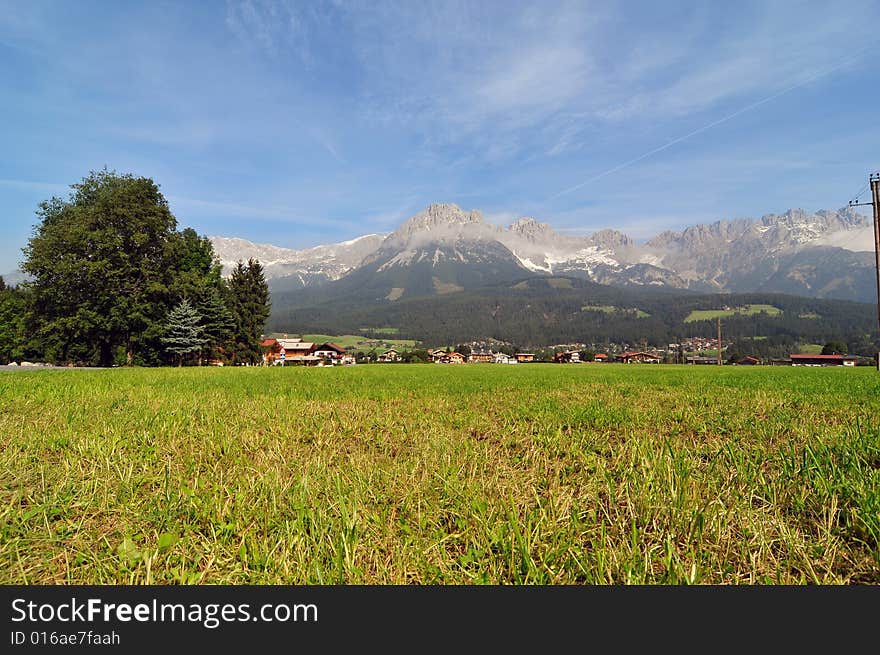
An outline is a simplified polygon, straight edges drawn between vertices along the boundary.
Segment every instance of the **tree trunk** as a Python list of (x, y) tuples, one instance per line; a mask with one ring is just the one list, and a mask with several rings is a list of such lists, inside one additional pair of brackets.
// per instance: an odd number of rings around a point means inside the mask
[(109, 341), (105, 341), (101, 343), (100, 350), (100, 366), (105, 367), (110, 367), (112, 364), (112, 349), (111, 345)]

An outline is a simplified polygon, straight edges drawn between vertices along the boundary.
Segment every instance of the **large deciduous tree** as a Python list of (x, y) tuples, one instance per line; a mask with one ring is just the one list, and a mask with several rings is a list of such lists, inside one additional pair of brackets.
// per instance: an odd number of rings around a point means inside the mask
[(79, 360), (106, 366), (113, 362), (115, 348), (123, 347), (131, 360), (137, 339), (158, 317), (156, 305), (165, 305), (168, 291), (164, 277), (168, 267), (168, 246), (176, 227), (176, 221), (156, 184), (149, 179), (105, 171), (92, 173), (75, 186), (68, 201), (54, 197), (42, 203), (38, 212), (41, 220), (24, 251), (26, 259), (21, 269), (33, 277), (30, 287), (39, 337), (50, 359)]
[(25, 285), (31, 309), (28, 328), (47, 360), (81, 362), (106, 366), (115, 363), (159, 364), (164, 360), (163, 324), (170, 308), (184, 298), (190, 298), (199, 306), (224, 289), (210, 241), (189, 228), (178, 233), (176, 220), (159, 188), (151, 179), (105, 171), (94, 172), (75, 185), (67, 201), (54, 197), (42, 203), (37, 213), (41, 220), (24, 250), (25, 260), (21, 268), (33, 278)]

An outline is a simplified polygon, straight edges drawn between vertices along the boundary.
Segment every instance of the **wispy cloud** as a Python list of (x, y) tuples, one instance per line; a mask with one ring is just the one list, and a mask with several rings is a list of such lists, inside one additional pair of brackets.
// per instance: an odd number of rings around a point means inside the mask
[[(330, 241), (393, 228), (431, 202), (454, 202), (502, 219), (528, 214), (566, 231), (625, 225), (637, 234), (732, 214), (755, 215), (799, 205), (814, 209), (841, 207), (878, 162), (880, 142), (871, 111), (877, 104), (875, 24), (880, 23), (878, 0), (852, 0), (845, 5), (809, 0), (788, 3), (741, 0), (734, 11), (719, 3), (589, 2), (558, 0), (535, 2), (292, 0), (227, 0), (224, 4), (131, 2), (109, 8), (95, 3), (28, 3), (0, 0), (0, 76), (5, 82), (0, 114), (0, 141), (11, 155), (0, 162), (0, 209), (7, 218), (0, 222), (0, 258), (4, 240), (21, 244), (29, 228), (36, 198), (65, 193), (69, 182), (102, 165), (152, 177), (168, 192), (178, 218), (265, 241), (265, 231)], [(869, 56), (847, 60), (863, 47), (874, 47)]]
[(334, 139), (324, 130), (318, 127), (312, 127), (310, 130), (310, 134), (319, 145), (325, 150), (339, 163), (344, 165), (348, 164), (347, 160), (341, 154)]
[(341, 57), (351, 60), (360, 72), (352, 81), (365, 120), (404, 127), (422, 135), (422, 148), (433, 151), (467, 143), (479, 159), (494, 162), (525, 156), (556, 156), (580, 148), (604, 123), (693, 115), (732, 100), (764, 97), (787, 85), (803, 84), (841, 53), (836, 43), (871, 37), (869, 24), (857, 16), (871, 14), (871, 3), (859, 0), (846, 13), (827, 5), (807, 2), (798, 12), (774, 3), (742, 6), (740, 19), (719, 22), (716, 14), (699, 7), (639, 17), (637, 9), (611, 3), (598, 10), (582, 3), (506, 4), (504, 12), (494, 11), (492, 5), (456, 2), (410, 4), (401, 2), (343, 3), (298, 5), (277, 1), (229, 2), (226, 20), (239, 37), (261, 44), (270, 53), (287, 46), (310, 51), (310, 36), (330, 14), (343, 32), (335, 44)]
[(242, 218), (244, 221), (248, 218), (277, 221), (291, 224), (321, 226), (331, 225), (351, 228), (357, 225), (355, 221), (341, 220), (324, 217), (316, 217), (307, 215), (295, 209), (276, 207), (256, 206), (231, 202), (211, 201), (178, 196), (169, 196), (168, 200), (176, 213), (197, 211), (201, 212), (208, 211), (222, 216)]
[(308, 42), (308, 35), (303, 14), (309, 10), (309, 5), (279, 0), (227, 0), (225, 23), (241, 41), (255, 46), (271, 57), (276, 58), (283, 54), (292, 52), (297, 54), (304, 63), (312, 60)]
[(23, 180), (7, 179), (0, 179), (0, 187), (4, 187), (44, 193), (63, 194), (70, 191), (70, 186), (56, 183)]
[(864, 50), (855, 54), (798, 82), (724, 116), (663, 144), (644, 153), (593, 176), (573, 186), (558, 192), (549, 198), (551, 200), (569, 194), (612, 174), (618, 172), (700, 134), (729, 121), (743, 114), (754, 110), (817, 79), (829, 74), (858, 59), (864, 54)]

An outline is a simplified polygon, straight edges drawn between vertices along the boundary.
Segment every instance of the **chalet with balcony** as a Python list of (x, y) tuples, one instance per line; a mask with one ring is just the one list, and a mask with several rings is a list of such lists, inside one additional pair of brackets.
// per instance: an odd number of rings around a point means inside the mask
[(328, 363), (333, 364), (341, 364), (345, 353), (345, 348), (329, 342), (320, 345), (315, 348), (313, 354)]
[(396, 349), (392, 348), (384, 352), (377, 357), (377, 362), (382, 363), (387, 363), (400, 362), (402, 359), (400, 353)]
[(471, 352), (468, 356), (466, 360), (470, 363), (492, 363), (494, 359), (494, 353), (488, 351), (483, 350)]
[(659, 364), (661, 361), (660, 357), (654, 353), (638, 351), (629, 351), (620, 354), (617, 356), (617, 360), (623, 363), (630, 364), (636, 363)]
[(313, 342), (305, 342), (299, 338), (291, 339), (286, 338), (277, 340), (280, 347), (279, 358), (280, 365), (317, 365), (320, 359), (313, 354), (316, 346)]

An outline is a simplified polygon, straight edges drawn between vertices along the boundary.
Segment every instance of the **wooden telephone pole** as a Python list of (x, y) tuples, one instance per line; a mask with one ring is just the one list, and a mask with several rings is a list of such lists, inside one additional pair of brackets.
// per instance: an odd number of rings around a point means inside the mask
[[(880, 173), (874, 173), (869, 176), (869, 183), (872, 194), (872, 202), (868, 203), (859, 203), (855, 200), (850, 201), (849, 206), (853, 207), (858, 206), (866, 206), (871, 205), (873, 209), (873, 217), (875, 260), (875, 266), (877, 287), (878, 331), (880, 331)], [(878, 353), (877, 367), (880, 371), (880, 353)]]
[(720, 315), (717, 320), (718, 335), (717, 340), (717, 361), (719, 366), (723, 365), (722, 356), (722, 347), (721, 324)]

